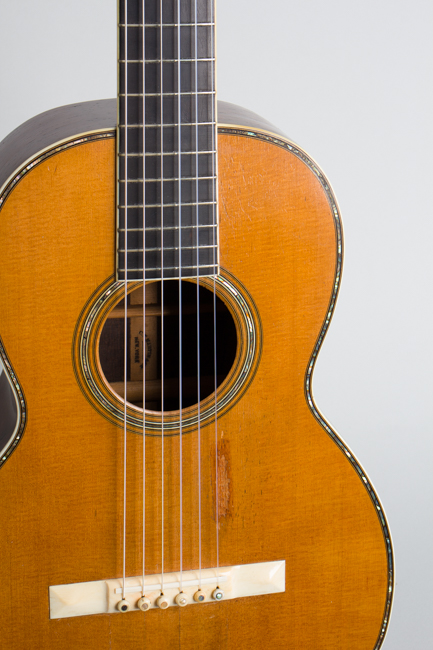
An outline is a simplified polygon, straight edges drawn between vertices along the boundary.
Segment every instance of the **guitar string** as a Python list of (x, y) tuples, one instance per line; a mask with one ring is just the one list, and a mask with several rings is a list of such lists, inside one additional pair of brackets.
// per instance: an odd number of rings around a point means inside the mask
[(124, 30), (125, 64), (124, 68), (125, 72), (124, 78), (125, 90), (124, 110), (125, 122), (126, 127), (124, 137), (125, 154), (124, 167), (124, 175), (125, 179), (124, 188), (124, 206), (125, 232), (124, 295), (124, 399), (123, 430), (124, 428), (123, 453), (123, 555), (122, 559), (123, 569), (122, 594), (122, 599), (125, 600), (126, 566), (126, 483), (127, 461), (127, 372), (128, 368), (127, 357), (127, 289), (128, 267), (128, 187), (127, 180), (128, 158), (128, 87), (128, 72), (127, 63), (128, 57), (127, 20), (127, 0), (124, 0), (124, 10), (125, 26)]
[(145, 125), (146, 121), (145, 86), (146, 77), (145, 72), (145, 0), (142, 0), (142, 64), (143, 68), (142, 73), (143, 94), (142, 115), (142, 125), (143, 169), (142, 168), (143, 188), (142, 234), (143, 240), (143, 309), (142, 332), (143, 386), (143, 413), (142, 470), (143, 474), (142, 487), (142, 515), (143, 519), (142, 528), (142, 596), (145, 597), (145, 570), (146, 548), (146, 440), (146, 425), (145, 421), (146, 401), (146, 293), (146, 262), (145, 258), (146, 240), (146, 155), (146, 130)]
[(161, 246), (161, 342), (161, 596), (164, 592), (164, 226), (164, 167), (163, 144), (163, 39), (163, 0), (160, 0), (160, 162), (160, 171), (161, 179), (160, 188), (161, 210), (160, 214), (161, 224), (161, 236), (160, 240)]
[[(214, 339), (213, 343), (214, 361), (214, 401), (215, 423), (215, 493), (216, 535), (216, 569), (217, 587), (219, 587), (219, 511), (218, 486), (218, 426), (217, 403), (217, 390), (218, 386), (217, 375), (217, 324), (216, 313), (217, 309), (216, 300), (216, 268), (217, 264), (216, 253), (216, 247), (217, 243), (216, 239), (217, 209), (217, 185), (217, 161), (216, 154), (212, 154), (212, 203), (213, 219), (212, 240), (213, 267), (214, 271), (213, 276), (213, 317)], [(215, 26), (215, 13), (214, 3), (211, 1), (211, 42), (212, 72), (212, 144), (211, 149), (215, 152), (217, 143), (216, 120), (216, 77), (215, 62), (216, 58), (214, 32)]]
[(195, 97), (195, 136), (196, 158), (196, 175), (195, 184), (196, 194), (195, 198), (196, 210), (196, 261), (197, 265), (196, 274), (196, 302), (197, 318), (196, 322), (197, 334), (197, 405), (198, 429), (197, 433), (198, 461), (198, 534), (199, 556), (199, 590), (201, 590), (202, 584), (202, 522), (201, 493), (201, 423), (200, 400), (201, 396), (200, 385), (200, 310), (199, 259), (199, 163), (198, 147), (199, 145), (198, 132), (198, 38), (197, 33), (198, 11), (198, 0), (195, 0), (194, 5), (194, 44), (195, 66), (195, 79), (194, 83)]
[(181, 172), (181, 67), (180, 63), (181, 57), (181, 32), (180, 28), (181, 18), (181, 13), (180, 0), (178, 0), (177, 11), (178, 24), (177, 27), (177, 53), (178, 57), (177, 66), (177, 92), (178, 144), (178, 212), (179, 270), (179, 380), (179, 502), (180, 514), (179, 518), (180, 536), (179, 542), (180, 552), (180, 574), (179, 591), (183, 592), (183, 428), (182, 413), (183, 401), (182, 396), (183, 384), (182, 379), (183, 371), (182, 354), (183, 350), (182, 343), (182, 243), (181, 241), (182, 231)]

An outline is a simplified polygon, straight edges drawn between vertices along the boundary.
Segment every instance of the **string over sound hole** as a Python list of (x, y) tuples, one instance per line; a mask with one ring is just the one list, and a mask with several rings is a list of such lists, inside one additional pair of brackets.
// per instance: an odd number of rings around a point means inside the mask
[[(226, 378), (235, 360), (237, 348), (236, 328), (231, 313), (223, 301), (217, 297), (214, 305), (214, 294), (207, 288), (199, 285), (199, 295), (197, 300), (197, 285), (190, 281), (181, 281), (181, 318), (179, 318), (179, 281), (168, 280), (163, 282), (153, 282), (146, 284), (145, 305), (145, 326), (143, 335), (143, 287), (138, 287), (127, 296), (127, 347), (128, 351), (127, 388), (127, 401), (139, 408), (143, 408), (143, 366), (145, 362), (145, 409), (158, 412), (174, 411), (192, 406), (212, 394), (215, 388), (215, 361), (214, 340), (216, 334), (216, 359), (217, 387)], [(99, 348), (99, 358), (102, 370), (111, 387), (120, 397), (124, 398), (124, 361), (125, 303), (121, 299), (110, 312), (101, 332)], [(179, 322), (182, 330), (182, 353), (180, 354)], [(197, 302), (199, 306), (199, 318), (197, 318)], [(164, 379), (164, 386), (162, 390), (162, 374)], [(163, 292), (163, 306), (161, 299)]]

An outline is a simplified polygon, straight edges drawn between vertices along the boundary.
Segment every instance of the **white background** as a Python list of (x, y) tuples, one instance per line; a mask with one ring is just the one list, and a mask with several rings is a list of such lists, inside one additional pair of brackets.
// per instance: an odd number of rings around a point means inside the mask
[[(432, 598), (433, 481), (432, 476), (432, 405), (431, 392), (432, 270), (430, 251), (433, 238), (431, 191), (432, 120), (433, 116), (432, 63), (433, 6), (429, 0), (321, 0), (252, 0), (218, 0), (218, 97), (252, 109), (276, 124), (317, 160), (332, 183), (341, 207), (345, 232), (345, 262), (342, 287), (335, 316), (317, 364), (314, 381), (315, 396), (320, 409), (353, 450), (371, 478), (384, 505), (393, 534), (397, 571), (396, 595), (390, 629), (383, 647), (387, 650), (428, 649), (433, 647)], [(42, 111), (67, 103), (116, 96), (116, 0), (0, 0), (1, 37), (0, 46), (0, 139), (25, 120)]]

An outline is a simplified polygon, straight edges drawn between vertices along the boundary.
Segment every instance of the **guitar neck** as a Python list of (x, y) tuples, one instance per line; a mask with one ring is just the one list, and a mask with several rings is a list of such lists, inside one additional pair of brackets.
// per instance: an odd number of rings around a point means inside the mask
[(154, 279), (213, 275), (217, 272), (216, 149), (215, 44), (213, 0), (155, 0), (151, 1), (131, 0), (120, 0), (118, 31), (119, 54), (118, 73), (118, 225), (117, 276), (119, 280)]

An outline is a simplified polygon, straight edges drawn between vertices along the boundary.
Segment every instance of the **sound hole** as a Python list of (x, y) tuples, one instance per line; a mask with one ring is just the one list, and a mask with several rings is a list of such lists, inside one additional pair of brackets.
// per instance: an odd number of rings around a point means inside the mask
[[(214, 295), (207, 287), (199, 286), (199, 316), (197, 320), (197, 285), (189, 281), (182, 281), (181, 325), (182, 329), (182, 356), (180, 364), (179, 325), (179, 281), (167, 279), (164, 283), (163, 320), (161, 316), (161, 281), (146, 284), (145, 307), (145, 333), (143, 337), (143, 291), (141, 286), (129, 294), (127, 301), (127, 401), (139, 408), (143, 408), (143, 363), (145, 363), (145, 410), (160, 412), (175, 411), (180, 409), (180, 391), (182, 408), (193, 406), (213, 393), (215, 385), (214, 323), (216, 322), (217, 382), (218, 387), (228, 374), (235, 360), (237, 345), (236, 329), (231, 313), (220, 298), (216, 297), (216, 313), (214, 317)], [(102, 329), (99, 346), (99, 360), (103, 372), (112, 389), (123, 399), (124, 395), (124, 300), (120, 300), (110, 312)], [(179, 376), (179, 364), (182, 372), (181, 383)], [(163, 390), (161, 379), (163, 373), (164, 379)], [(197, 342), (199, 333), (199, 356)]]
[(13, 439), (13, 435), (15, 431), (18, 418), (18, 410), (12, 387), (5, 370), (1, 361), (0, 362), (0, 442), (0, 452), (3, 454)]

